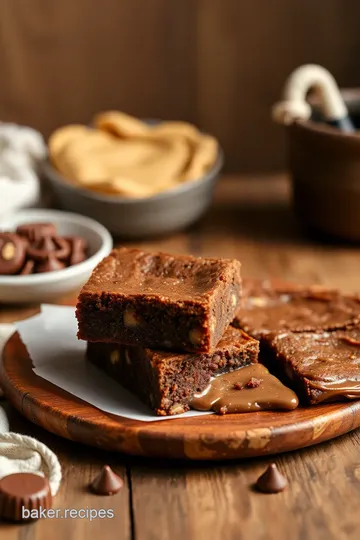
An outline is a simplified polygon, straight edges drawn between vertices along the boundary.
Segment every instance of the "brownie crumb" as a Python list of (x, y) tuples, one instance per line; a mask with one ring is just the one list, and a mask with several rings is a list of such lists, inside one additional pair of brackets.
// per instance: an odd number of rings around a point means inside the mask
[(227, 408), (228, 407), (224, 406), (220, 408), (219, 413), (221, 415), (225, 415), (227, 412)]
[(262, 379), (258, 379), (254, 377), (252, 377), (248, 382), (246, 386), (248, 387), (246, 388), (255, 388), (259, 387), (262, 382)]
[(242, 383), (241, 382), (238, 382), (234, 383), (234, 389), (238, 390), (242, 390), (244, 387)]

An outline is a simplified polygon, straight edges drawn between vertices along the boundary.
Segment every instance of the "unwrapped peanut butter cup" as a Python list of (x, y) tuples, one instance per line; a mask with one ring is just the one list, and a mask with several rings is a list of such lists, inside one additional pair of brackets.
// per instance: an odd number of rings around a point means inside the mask
[(36, 518), (40, 510), (51, 508), (52, 504), (52, 498), (48, 479), (33, 473), (15, 473), (4, 477), (0, 481), (0, 518), (13, 521), (23, 521)]

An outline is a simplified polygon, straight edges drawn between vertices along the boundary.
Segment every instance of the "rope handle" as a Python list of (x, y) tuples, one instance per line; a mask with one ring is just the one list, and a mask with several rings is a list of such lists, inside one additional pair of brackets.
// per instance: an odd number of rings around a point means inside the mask
[(0, 451), (1, 449), (1, 443), (15, 443), (22, 447), (26, 447), (35, 451), (41, 455), (44, 465), (44, 472), (49, 482), (52, 495), (55, 496), (60, 486), (62, 476), (60, 463), (56, 455), (44, 444), (31, 437), (11, 432), (0, 433)]
[(320, 95), (321, 99), (321, 107), (324, 117), (329, 121), (337, 120), (348, 116), (348, 111), (336, 82), (331, 73), (320, 65), (312, 64), (308, 64), (299, 67), (289, 76), (285, 83), (283, 94), (284, 99), (273, 106), (272, 111), (272, 117), (275, 122), (288, 125), (298, 120), (309, 120), (312, 110), (306, 99), (308, 91), (312, 88), (316, 89)]

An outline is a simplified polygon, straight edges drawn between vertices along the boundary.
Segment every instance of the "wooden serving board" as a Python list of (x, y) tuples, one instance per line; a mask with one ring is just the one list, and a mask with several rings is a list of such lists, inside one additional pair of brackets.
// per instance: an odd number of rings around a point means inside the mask
[(215, 415), (167, 420), (159, 422), (140, 422), (108, 414), (77, 398), (33, 373), (31, 360), (19, 336), (16, 332), (6, 344), (0, 371), (1, 382), (5, 395), (18, 410), (31, 421), (51, 432), (71, 440), (109, 450), (144, 456), (170, 458), (184, 458), (196, 460), (213, 460), (243, 458), (283, 452), (316, 444), (344, 434), (360, 426), (360, 401), (320, 405), (315, 407), (301, 408), (288, 412), (263, 412), (221, 416)]

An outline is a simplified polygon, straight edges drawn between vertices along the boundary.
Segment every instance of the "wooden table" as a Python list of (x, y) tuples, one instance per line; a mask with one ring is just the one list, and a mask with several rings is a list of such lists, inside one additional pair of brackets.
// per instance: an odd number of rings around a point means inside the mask
[[(11, 429), (40, 439), (56, 452), (62, 464), (64, 477), (60, 491), (54, 502), (54, 508), (73, 508), (114, 509), (114, 519), (43, 519), (29, 525), (0, 525), (0, 540), (86, 540), (91, 537), (145, 540), (200, 540), (205, 539), (240, 540), (297, 539), (301, 540), (358, 539), (360, 535), (360, 439), (359, 430), (331, 442), (308, 449), (281, 455), (275, 458), (222, 463), (174, 462), (141, 459), (107, 453), (72, 443), (50, 434), (27, 421), (8, 405)], [(171, 237), (133, 244), (144, 248), (199, 255), (235, 257), (242, 261), (244, 276), (279, 278), (301, 282), (311, 282), (340, 287), (349, 293), (360, 289), (360, 251), (358, 247), (311, 242), (302, 232), (290, 210), (288, 184), (283, 176), (268, 178), (224, 178), (219, 184), (213, 208), (202, 221), (189, 230)], [(285, 492), (277, 495), (264, 495), (254, 492), (251, 486), (270, 461), (275, 461), (289, 480), (290, 486)], [(87, 485), (104, 464), (109, 464), (124, 480), (124, 489), (112, 497), (99, 497), (88, 492)], [(2, 307), (0, 314), (0, 322), (7, 322), (25, 317), (37, 311), (37, 307), (24, 308)]]

